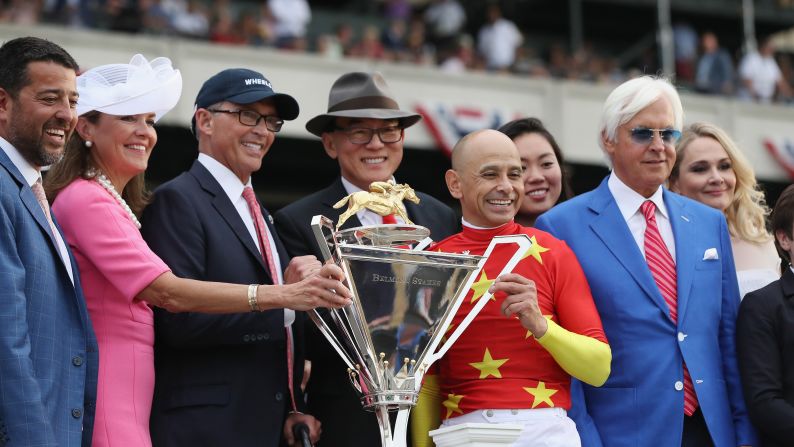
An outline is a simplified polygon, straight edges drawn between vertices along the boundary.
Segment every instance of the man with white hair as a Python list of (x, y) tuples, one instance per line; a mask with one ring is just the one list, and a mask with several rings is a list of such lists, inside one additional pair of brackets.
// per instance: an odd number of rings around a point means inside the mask
[(537, 219), (536, 227), (566, 241), (576, 254), (585, 273), (613, 351), (612, 374), (600, 389), (582, 383), (571, 387), (575, 404), (571, 414), (582, 436), (582, 445), (631, 446), (643, 445), (732, 447), (757, 444), (741, 394), (734, 338), (739, 295), (727, 224), (721, 213), (669, 191), (662, 186), (670, 172), (676, 157), (674, 146), (680, 135), (684, 114), (676, 89), (666, 80), (647, 76), (624, 82), (609, 95), (601, 113), (599, 143), (612, 164), (612, 173), (594, 190), (559, 205)]

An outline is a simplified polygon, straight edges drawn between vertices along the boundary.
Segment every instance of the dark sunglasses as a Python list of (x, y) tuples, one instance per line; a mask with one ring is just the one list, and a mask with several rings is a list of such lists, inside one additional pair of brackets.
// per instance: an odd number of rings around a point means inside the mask
[(676, 143), (681, 138), (681, 131), (672, 128), (658, 129), (654, 129), (642, 127), (638, 127), (630, 130), (630, 135), (633, 142), (644, 145), (650, 144), (653, 139), (655, 134), (658, 133), (664, 144), (671, 145)]

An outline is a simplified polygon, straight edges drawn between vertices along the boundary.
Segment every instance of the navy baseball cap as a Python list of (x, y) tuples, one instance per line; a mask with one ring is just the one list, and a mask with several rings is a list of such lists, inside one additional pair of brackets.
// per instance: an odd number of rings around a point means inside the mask
[(299, 107), (297, 102), (292, 96), (274, 91), (269, 80), (260, 73), (252, 70), (241, 68), (234, 68), (224, 70), (209, 78), (202, 86), (197, 95), (194, 107), (194, 115), (190, 126), (195, 135), (195, 110), (208, 107), (219, 102), (227, 101), (239, 104), (250, 104), (265, 99), (271, 99), (274, 103), (279, 118), (286, 120), (293, 120), (299, 115)]

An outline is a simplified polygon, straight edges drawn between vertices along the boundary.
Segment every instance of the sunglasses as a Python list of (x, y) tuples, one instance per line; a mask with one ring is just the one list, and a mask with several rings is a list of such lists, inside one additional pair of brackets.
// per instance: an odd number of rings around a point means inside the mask
[(656, 133), (657, 133), (664, 144), (669, 145), (675, 144), (681, 138), (681, 131), (672, 128), (658, 129), (654, 129), (642, 127), (638, 127), (630, 130), (630, 134), (632, 141), (638, 144), (646, 145), (651, 143)]

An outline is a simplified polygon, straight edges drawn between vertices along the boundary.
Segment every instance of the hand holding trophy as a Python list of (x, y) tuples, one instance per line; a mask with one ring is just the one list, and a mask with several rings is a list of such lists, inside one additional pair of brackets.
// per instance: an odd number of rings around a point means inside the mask
[[(449, 334), (450, 324), (477, 275), (495, 246), (499, 244), (515, 244), (516, 250), (503, 269), (502, 274), (510, 272), (530, 246), (530, 240), (523, 235), (496, 237), (482, 256), (423, 251), (428, 242), (429, 229), (411, 223), (402, 204), (403, 200), (419, 201), (411, 187), (391, 182), (372, 182), (368, 191), (356, 192), (339, 201), (334, 207), (339, 208), (347, 204), (348, 208), (340, 217), (335, 230), (333, 221), (322, 216), (314, 216), (311, 225), (323, 255), (342, 268), (353, 296), (352, 303), (344, 308), (309, 312), (311, 318), (347, 366), (351, 383), (361, 394), (363, 408), (376, 411), (383, 447), (401, 447), (406, 445), (407, 423), (410, 410), (415, 405), (422, 380), (430, 365), (445, 353), (489, 300), (490, 292), (474, 306), (466, 318)], [(395, 213), (407, 223), (367, 226), (338, 231), (345, 220), (364, 207), (383, 216)], [(388, 412), (398, 410), (397, 422), (392, 430)]]

